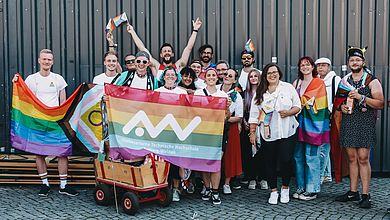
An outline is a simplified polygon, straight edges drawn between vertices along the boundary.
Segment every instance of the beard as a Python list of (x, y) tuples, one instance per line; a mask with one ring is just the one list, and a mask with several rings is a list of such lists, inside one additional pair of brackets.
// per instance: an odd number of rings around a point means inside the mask
[(173, 58), (171, 57), (163, 57), (162, 60), (164, 64), (171, 64), (173, 60)]
[(201, 57), (202, 62), (207, 63), (209, 63), (211, 59), (211, 58), (207, 56), (202, 56), (204, 57)]
[(355, 69), (352, 69), (351, 67), (351, 72), (354, 73), (358, 73), (362, 71), (363, 67), (361, 66)]
[(243, 65), (245, 67), (251, 67), (253, 63), (244, 62)]

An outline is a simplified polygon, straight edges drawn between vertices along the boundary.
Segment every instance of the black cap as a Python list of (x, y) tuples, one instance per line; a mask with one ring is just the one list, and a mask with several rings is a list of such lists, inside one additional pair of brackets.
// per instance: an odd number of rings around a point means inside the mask
[(356, 56), (362, 58), (364, 61), (365, 59), (364, 53), (366, 52), (366, 51), (368, 47), (366, 47), (362, 48), (349, 46), (348, 53), (348, 59), (353, 56)]

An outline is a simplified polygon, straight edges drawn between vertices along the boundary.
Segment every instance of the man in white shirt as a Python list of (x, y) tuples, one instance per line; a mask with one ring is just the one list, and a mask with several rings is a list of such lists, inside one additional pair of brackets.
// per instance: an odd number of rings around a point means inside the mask
[(117, 70), (118, 58), (115, 52), (110, 51), (104, 54), (104, 64), (106, 68), (106, 70), (105, 72), (98, 75), (93, 78), (93, 82), (94, 84), (103, 85), (106, 83), (111, 83), (113, 80), (117, 75)]
[[(333, 105), (333, 100), (337, 90), (339, 82), (342, 80), (334, 71), (331, 71), (331, 61), (327, 58), (323, 57), (315, 60), (317, 71), (320, 77), (324, 82), (326, 87), (328, 103), (328, 109), (331, 114)], [(321, 179), (321, 183), (331, 182), (332, 180), (331, 172), (330, 151), (330, 144), (324, 144), (320, 146), (320, 159)]]
[(243, 66), (243, 68), (242, 69), (237, 71), (238, 72), (240, 76), (238, 82), (241, 87), (242, 91), (245, 91), (246, 89), (247, 84), (248, 80), (248, 75), (250, 71), (254, 68), (254, 61), (255, 63), (254, 53), (251, 51), (243, 50), (241, 53), (241, 59)]
[[(40, 67), (40, 71), (27, 77), (25, 82), (35, 96), (47, 106), (51, 107), (58, 106), (65, 102), (66, 98), (66, 93), (65, 89), (67, 84), (61, 75), (51, 72), (51, 68), (54, 62), (54, 57), (52, 51), (48, 49), (42, 49), (40, 53), (38, 60)], [(60, 188), (59, 193), (74, 196), (78, 195), (78, 192), (74, 190), (67, 185), (67, 180), (68, 160), (66, 156), (64, 157), (58, 157), (58, 168), (60, 180)], [(42, 181), (42, 185), (39, 194), (41, 196), (47, 196), (50, 190), (50, 188), (47, 176), (47, 166), (44, 155), (36, 155), (36, 162), (38, 174)], [(13, 80), (14, 81), (18, 80), (17, 79), (16, 75)]]

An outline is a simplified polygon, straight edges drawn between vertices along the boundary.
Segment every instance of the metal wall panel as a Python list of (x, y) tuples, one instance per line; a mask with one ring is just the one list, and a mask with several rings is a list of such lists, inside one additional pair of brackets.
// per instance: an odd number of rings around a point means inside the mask
[[(390, 49), (389, 38), (389, 1), (385, 0), (242, 0), (75, 0), (0, 0), (0, 84), (1, 88), (0, 109), (0, 152), (9, 151), (9, 114), (11, 95), (11, 80), (14, 73), (19, 71), (24, 77), (39, 70), (37, 60), (39, 51), (43, 48), (51, 48), (56, 56), (53, 71), (61, 73), (69, 84), (67, 91), (68, 95), (82, 82), (90, 82), (94, 75), (103, 72), (103, 53), (108, 50), (104, 34), (104, 28), (109, 18), (126, 12), (137, 33), (155, 58), (159, 58), (159, 46), (166, 41), (175, 47), (176, 60), (180, 56), (192, 31), (191, 20), (200, 17), (203, 23), (193, 50), (191, 58), (198, 58), (198, 47), (207, 42), (215, 48), (214, 62), (220, 59), (228, 60), (233, 68), (241, 68), (239, 55), (247, 39), (251, 37), (256, 46), (256, 66), (261, 69), (264, 65), (270, 62), (272, 57), (277, 57), (278, 63), (283, 68), (285, 80), (291, 82), (297, 77), (297, 61), (303, 54), (314, 57), (327, 56), (333, 61), (333, 70), (342, 75), (346, 74), (341, 68), (346, 62), (346, 52), (348, 45), (368, 46), (367, 63), (374, 73), (382, 82), (386, 100), (390, 97), (389, 66), (390, 61), (389, 54)], [(377, 138), (378, 143), (372, 154), (373, 171), (390, 171), (390, 163), (389, 106), (378, 113)], [(121, 58), (128, 53), (137, 53), (136, 48), (125, 27), (114, 30), (115, 41), (119, 44), (118, 52)]]

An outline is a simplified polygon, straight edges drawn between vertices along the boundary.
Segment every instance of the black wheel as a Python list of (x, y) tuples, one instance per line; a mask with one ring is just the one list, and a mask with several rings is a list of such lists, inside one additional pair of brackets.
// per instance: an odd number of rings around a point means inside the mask
[(139, 209), (139, 204), (138, 197), (132, 192), (127, 192), (125, 193), (124, 193), (121, 200), (121, 204), (123, 211), (127, 214), (134, 215)]
[(95, 202), (99, 205), (106, 206), (110, 204), (111, 203), (113, 194), (112, 187), (106, 184), (98, 184), (95, 188), (94, 192), (94, 196)]
[(165, 207), (169, 206), (172, 201), (173, 197), (172, 189), (169, 189), (168, 187), (166, 188), (160, 189), (160, 196), (161, 196), (158, 200), (158, 202), (161, 206)]

